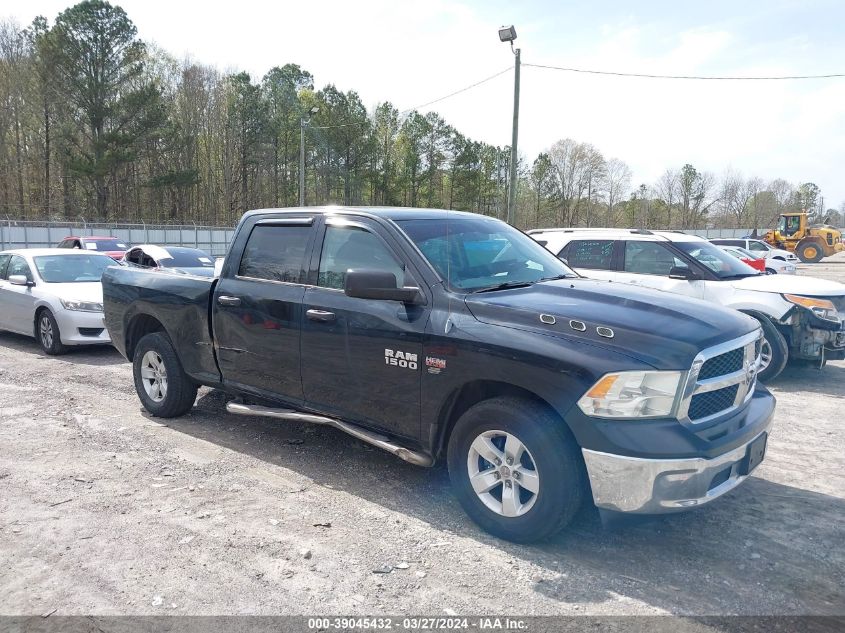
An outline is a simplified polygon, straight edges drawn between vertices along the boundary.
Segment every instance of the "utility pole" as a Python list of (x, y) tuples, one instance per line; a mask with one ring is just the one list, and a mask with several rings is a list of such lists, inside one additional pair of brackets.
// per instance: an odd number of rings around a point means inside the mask
[(300, 116), (300, 149), (299, 172), (299, 207), (305, 207), (305, 184), (306, 180), (305, 175), (305, 136), (304, 132), (305, 128), (310, 122), (310, 116), (319, 112), (319, 107), (311, 107), (308, 118)]
[(518, 149), (517, 151), (518, 139), (519, 106), (520, 92), (520, 48), (515, 48), (514, 53), (515, 59), (513, 119), (511, 152), (507, 212), (507, 222), (513, 226), (516, 222), (516, 195), (517, 183)]
[(508, 42), (515, 57), (514, 68), (514, 94), (512, 140), (509, 170), (509, 179), (506, 221), (513, 226), (516, 221), (516, 199), (517, 177), (518, 147), (519, 92), (520, 88), (520, 49), (513, 46), (513, 42), (517, 37), (516, 31), (513, 25), (501, 27), (498, 32), (501, 42)]
[(304, 137), (305, 121), (302, 117), (300, 120), (300, 146), (299, 169), (299, 207), (305, 207), (305, 148)]

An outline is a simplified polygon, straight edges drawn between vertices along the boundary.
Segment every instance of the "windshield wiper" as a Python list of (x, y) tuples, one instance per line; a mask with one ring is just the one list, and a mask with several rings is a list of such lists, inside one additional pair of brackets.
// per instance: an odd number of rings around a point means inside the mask
[(573, 277), (575, 276), (569, 274), (565, 273), (554, 276), (541, 278), (537, 281), (541, 282), (546, 281), (559, 280)]
[(537, 282), (534, 281), (512, 281), (499, 284), (495, 286), (487, 287), (472, 291), (472, 294), (489, 292), (506, 289), (528, 287)]

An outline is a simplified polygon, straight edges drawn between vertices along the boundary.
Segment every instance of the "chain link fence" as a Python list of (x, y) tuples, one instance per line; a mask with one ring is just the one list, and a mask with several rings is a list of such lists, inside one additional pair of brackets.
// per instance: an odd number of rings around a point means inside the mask
[(205, 226), (197, 225), (171, 225), (69, 222), (21, 221), (0, 219), (0, 250), (20, 248), (53, 247), (65, 238), (71, 236), (108, 236), (115, 237), (130, 245), (145, 244), (154, 244), (164, 246), (182, 246), (202, 249), (213, 257), (224, 256), (234, 235), (234, 227)]
[[(0, 218), (0, 250), (18, 248), (53, 247), (68, 236), (113, 236), (131, 245), (144, 244), (155, 244), (163, 246), (184, 246), (202, 249), (215, 258), (225, 255), (234, 234), (234, 227), (192, 225), (133, 224), (111, 223), (21, 221)], [(755, 228), (714, 228), (710, 229), (685, 230), (684, 232), (708, 238), (737, 238), (752, 235)], [(762, 238), (766, 229), (758, 228), (755, 233)]]

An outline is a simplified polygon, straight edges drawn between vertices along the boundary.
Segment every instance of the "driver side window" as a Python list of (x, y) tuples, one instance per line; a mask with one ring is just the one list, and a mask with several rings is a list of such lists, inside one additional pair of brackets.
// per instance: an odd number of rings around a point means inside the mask
[(398, 287), (405, 286), (405, 275), (404, 266), (400, 264), (379, 237), (365, 229), (352, 226), (327, 226), (320, 260), (317, 286), (342, 290), (345, 286), (345, 278), (348, 270), (369, 270), (394, 273)]
[(29, 266), (23, 257), (22, 257), (16, 255), (11, 257), (8, 265), (6, 279), (7, 279), (14, 275), (22, 275), (26, 277), (28, 281), (33, 281), (33, 277)]

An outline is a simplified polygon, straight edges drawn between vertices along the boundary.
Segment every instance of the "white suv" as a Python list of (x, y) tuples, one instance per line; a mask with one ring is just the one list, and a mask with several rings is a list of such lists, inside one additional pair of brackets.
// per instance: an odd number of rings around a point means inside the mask
[(750, 238), (713, 238), (709, 240), (715, 244), (722, 246), (730, 246), (743, 248), (750, 251), (759, 257), (762, 257), (768, 260), (782, 260), (790, 263), (794, 265), (800, 262), (799, 258), (793, 253), (786, 250), (774, 248), (762, 240)]
[(827, 360), (845, 359), (845, 285), (815, 278), (762, 274), (700, 237), (678, 232), (616, 229), (537, 229), (527, 233), (584, 276), (636, 285), (690, 296), (737, 309), (757, 319), (761, 324), (764, 334), (762, 380), (770, 380), (782, 371), (788, 358), (810, 360), (822, 364)]

